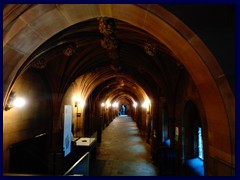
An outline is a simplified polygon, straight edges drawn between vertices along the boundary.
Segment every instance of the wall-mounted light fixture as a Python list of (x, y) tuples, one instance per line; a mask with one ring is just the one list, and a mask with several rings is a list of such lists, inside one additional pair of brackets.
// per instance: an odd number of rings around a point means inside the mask
[(142, 105), (142, 107), (148, 109), (151, 103), (149, 99), (145, 100), (145, 101)]
[(7, 111), (14, 107), (19, 107), (19, 108), (24, 106), (26, 103), (25, 99), (21, 97), (17, 97), (15, 96), (15, 92), (11, 91), (13, 92), (11, 92), (6, 105), (5, 107), (5, 111)]
[(74, 107), (79, 107), (83, 108), (85, 106), (85, 102), (79, 97), (73, 97)]
[(133, 104), (134, 109), (135, 108), (139, 105), (135, 102)]
[(24, 106), (26, 103), (25, 99), (20, 97), (16, 97), (14, 101), (13, 102), (13, 106), (15, 107), (19, 107), (19, 108)]
[(5, 107), (5, 111), (7, 111), (11, 109), (12, 107), (13, 109), (13, 102), (15, 98), (15, 92), (12, 91), (9, 96), (8, 101), (7, 99), (7, 103)]
[(73, 102), (75, 103), (75, 107), (78, 107), (78, 101)]
[(118, 103), (116, 102), (115, 101), (112, 105), (112, 107), (117, 108), (118, 107)]
[(78, 117), (76, 118), (81, 117), (81, 112), (79, 112), (79, 110), (82, 111), (85, 105), (85, 103), (80, 96), (75, 96), (73, 97), (74, 107), (77, 108), (76, 111), (76, 117)]
[(107, 108), (111, 107), (113, 105), (111, 103), (107, 102), (106, 104)]

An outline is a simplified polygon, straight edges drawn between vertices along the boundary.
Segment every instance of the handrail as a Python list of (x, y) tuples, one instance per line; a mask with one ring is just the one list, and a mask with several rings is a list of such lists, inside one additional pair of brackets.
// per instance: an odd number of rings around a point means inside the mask
[(87, 152), (75, 163), (73, 164), (75, 165), (73, 165), (69, 168), (67, 172), (65, 172), (63, 176), (65, 176), (70, 172), (72, 171), (70, 170), (73, 170), (85, 157), (89, 155), (89, 152)]

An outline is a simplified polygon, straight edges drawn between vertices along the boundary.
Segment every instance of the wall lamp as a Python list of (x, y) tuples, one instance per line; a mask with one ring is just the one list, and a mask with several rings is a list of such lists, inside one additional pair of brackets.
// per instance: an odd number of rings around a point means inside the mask
[(78, 106), (81, 104), (77, 101), (73, 102), (75, 103), (75, 107), (77, 108), (76, 116), (79, 117), (81, 117), (81, 113), (78, 112)]
[(139, 105), (135, 102), (133, 104), (134, 109), (135, 108)]
[(112, 105), (112, 107), (117, 108), (118, 107), (118, 103), (116, 102), (115, 101)]
[(75, 107), (78, 107), (78, 101), (75, 101)]
[(148, 107), (149, 107), (151, 103), (149, 99), (145, 100), (145, 101), (142, 105), (142, 107), (148, 109)]
[(74, 106), (77, 107), (82, 107), (82, 109), (85, 105), (85, 102), (79, 98), (74, 98)]
[(78, 113), (79, 109), (80, 108), (80, 112), (82, 108), (84, 108), (85, 104), (85, 102), (79, 97), (74, 96), (73, 99), (74, 103), (74, 107), (78, 109), (76, 111), (76, 115), (77, 119), (79, 117), (81, 117), (81, 113), (79, 112)]
[(7, 111), (14, 107), (20, 107), (24, 106), (26, 102), (25, 101), (24, 99), (20, 97), (16, 97), (15, 94), (15, 92), (11, 92), (6, 105), (5, 107), (5, 111)]
[(15, 98), (15, 92), (11, 92), (7, 101), (7, 103), (5, 107), (5, 111), (7, 111), (11, 109), (12, 107), (13, 109), (13, 102)]

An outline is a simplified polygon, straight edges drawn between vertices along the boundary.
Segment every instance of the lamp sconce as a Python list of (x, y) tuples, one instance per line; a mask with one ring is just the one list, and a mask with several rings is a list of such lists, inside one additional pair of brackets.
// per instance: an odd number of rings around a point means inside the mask
[(83, 108), (85, 106), (85, 102), (83, 101), (78, 101), (78, 100), (74, 102), (75, 109), (76, 107), (80, 107)]
[(78, 108), (80, 104), (78, 101), (75, 101), (75, 108), (77, 108), (76, 117), (81, 117), (81, 113), (78, 112)]
[(13, 103), (15, 99), (15, 92), (12, 91), (9, 96), (8, 101), (7, 99), (7, 103), (5, 107), (5, 111), (7, 111), (11, 109), (12, 107), (13, 109)]
[(78, 101), (75, 101), (75, 107), (78, 107)]

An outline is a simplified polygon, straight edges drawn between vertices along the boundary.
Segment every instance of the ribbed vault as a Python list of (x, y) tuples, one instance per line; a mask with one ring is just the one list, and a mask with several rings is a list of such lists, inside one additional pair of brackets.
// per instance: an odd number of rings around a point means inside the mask
[[(177, 18), (158, 5), (70, 5), (41, 5), (25, 6), (17, 10), (19, 16), (4, 19), (4, 33), (3, 46), (4, 58), (3, 62), (4, 70), (3, 78), (4, 86), (4, 106), (15, 80), (28, 68), (34, 68), (46, 77), (53, 93), (64, 94), (74, 81), (78, 80), (82, 86), (80, 90), (85, 100), (95, 89), (99, 90), (99, 96), (113, 100), (118, 96), (129, 101), (135, 98), (139, 100), (151, 95), (166, 96), (169, 100), (173, 100), (179, 73), (184, 69), (190, 74), (199, 92), (203, 104), (207, 119), (209, 155), (215, 156), (232, 165), (235, 164), (235, 133), (234, 98), (224, 75), (215, 58), (199, 38)], [(101, 44), (103, 36), (99, 30), (99, 17), (109, 17), (115, 22), (114, 37), (118, 44), (116, 48), (105, 49)], [(224, 137), (225, 148), (220, 147), (214, 140), (219, 137)], [(154, 49), (153, 56), (147, 54), (145, 50), (147, 43)], [(215, 130), (216, 126), (225, 130), (221, 132)]]

